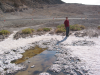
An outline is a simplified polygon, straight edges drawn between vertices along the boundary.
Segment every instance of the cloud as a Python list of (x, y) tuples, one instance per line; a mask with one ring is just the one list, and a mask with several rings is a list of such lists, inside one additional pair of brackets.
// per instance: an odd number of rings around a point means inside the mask
[(83, 4), (96, 5), (100, 5), (100, 0), (61, 0), (67, 3), (79, 3)]

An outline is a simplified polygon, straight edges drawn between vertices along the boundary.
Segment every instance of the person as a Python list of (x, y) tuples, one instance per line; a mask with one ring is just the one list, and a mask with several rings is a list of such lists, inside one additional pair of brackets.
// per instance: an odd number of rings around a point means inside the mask
[(66, 37), (70, 36), (69, 35), (69, 21), (67, 16), (66, 19), (64, 22), (65, 27), (66, 31)]

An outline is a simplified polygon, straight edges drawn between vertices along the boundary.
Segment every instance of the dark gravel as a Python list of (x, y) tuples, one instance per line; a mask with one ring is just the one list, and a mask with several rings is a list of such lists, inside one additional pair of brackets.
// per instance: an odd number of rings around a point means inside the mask
[(70, 19), (69, 22), (70, 20), (70, 25), (76, 24), (80, 24), (88, 27), (98, 27), (100, 24), (100, 19), (77, 19), (79, 20), (75, 19)]

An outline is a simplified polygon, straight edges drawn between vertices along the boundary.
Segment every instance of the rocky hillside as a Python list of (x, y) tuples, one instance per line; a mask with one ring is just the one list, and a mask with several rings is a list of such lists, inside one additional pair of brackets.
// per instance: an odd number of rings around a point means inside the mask
[[(27, 17), (37, 16), (36, 17), (40, 16), (44, 17), (42, 16), (55, 17), (63, 17), (67, 16), (72, 17), (87, 17), (96, 18), (100, 18), (100, 5), (87, 5), (72, 3), (65, 3), (60, 0), (0, 0), (0, 16), (1, 20), (3, 18), (4, 20), (7, 16), (7, 18), (11, 18), (11, 14), (13, 18), (13, 16), (28, 18)], [(13, 13), (8, 13), (11, 12)]]
[(35, 7), (42, 8), (43, 8), (43, 4), (60, 4), (64, 3), (60, 0), (0, 0), (0, 8), (3, 12), (7, 12), (20, 11), (27, 9), (28, 7), (32, 7), (35, 8), (33, 7), (37, 8)]

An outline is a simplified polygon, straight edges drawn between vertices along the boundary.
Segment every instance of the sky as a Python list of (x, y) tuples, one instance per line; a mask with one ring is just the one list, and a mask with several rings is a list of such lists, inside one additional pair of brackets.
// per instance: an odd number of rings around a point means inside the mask
[(61, 0), (67, 3), (79, 3), (89, 5), (100, 5), (100, 0)]

